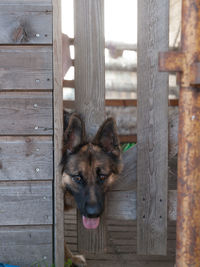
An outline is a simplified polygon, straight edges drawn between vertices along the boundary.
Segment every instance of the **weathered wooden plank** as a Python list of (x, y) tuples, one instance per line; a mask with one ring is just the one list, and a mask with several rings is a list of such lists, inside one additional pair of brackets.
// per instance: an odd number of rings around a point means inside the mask
[[(22, 10), (22, 7), (24, 11), (29, 11), (29, 10), (34, 8), (36, 12), (37, 11), (42, 11), (44, 7), (48, 9), (48, 10), (52, 10), (52, 0), (33, 0), (35, 1), (29, 0), (1, 0), (0, 5), (0, 6), (4, 6), (6, 5), (8, 10), (13, 10), (13, 6), (15, 6), (17, 10), (18, 11)], [(26, 6), (27, 8), (27, 9), (25, 8)]]
[(107, 200), (108, 205), (107, 210), (107, 216), (105, 216), (109, 219), (118, 219), (131, 220), (136, 219), (136, 195), (134, 191), (118, 191), (116, 192), (109, 192)]
[[(121, 191), (125, 190), (126, 191), (135, 190), (136, 188), (136, 182), (137, 176), (136, 178), (137, 170), (137, 145), (134, 146), (127, 151), (123, 153), (122, 154), (122, 159), (124, 167), (122, 172), (120, 176), (111, 189), (113, 191)], [(169, 156), (169, 170), (168, 168), (169, 176), (169, 189), (176, 189), (177, 187), (177, 156), (173, 156), (173, 157)]]
[[(111, 107), (112, 103), (111, 101), (111, 105), (105, 107), (106, 115), (106, 117), (114, 117), (116, 120), (118, 130), (119, 138), (121, 143), (136, 142), (137, 142), (137, 109), (136, 107), (126, 106), (122, 107), (122, 106), (112, 106)], [(169, 155), (172, 156), (176, 154), (177, 154), (178, 126), (178, 107), (171, 106), (170, 108), (169, 106), (169, 128)], [(64, 107), (67, 111), (74, 110), (74, 101), (64, 101)], [(111, 100), (109, 102), (105, 102), (106, 106)], [(116, 103), (114, 101), (113, 105)], [(117, 101), (116, 104), (118, 103)]]
[(49, 180), (53, 179), (53, 148), (52, 137), (16, 137), (0, 136), (0, 180)]
[(0, 225), (25, 225), (48, 224), (52, 224), (53, 209), (52, 204), (52, 183), (50, 182), (4, 182), (0, 182)]
[[(0, 44), (52, 44), (52, 6), (49, 0), (46, 4), (41, 5), (42, 1), (34, 3), (36, 1), (29, 2), (31, 1), (15, 1), (9, 2), (1, 1), (0, 6), (0, 30), (1, 34), (0, 39)], [(21, 2), (21, 5), (18, 4)]]
[(54, 251), (53, 249), (55, 266), (64, 266), (64, 200), (63, 191), (61, 185), (61, 174), (60, 163), (62, 155), (62, 151), (63, 123), (63, 94), (62, 81), (63, 77), (62, 68), (62, 45), (61, 22), (61, 0), (52, 0), (53, 6), (53, 71), (54, 75), (53, 80), (53, 85), (54, 89), (53, 94), (53, 101), (54, 123), (54, 190), (53, 188), (54, 194)]
[[(137, 106), (137, 99), (106, 99), (105, 101), (105, 105), (111, 107), (128, 107)], [(73, 100), (64, 100), (64, 104), (63, 102), (64, 108), (73, 109), (75, 104)], [(178, 106), (178, 99), (169, 99), (168, 101), (168, 105), (171, 106)], [(70, 80), (66, 82), (69, 82), (70, 84), (71, 80)], [(65, 79), (63, 82), (63, 86), (65, 81)]]
[[(100, 221), (100, 223), (97, 229), (95, 230), (85, 230), (82, 222), (82, 214), (81, 216), (79, 212), (78, 215), (78, 228), (77, 226), (78, 232), (78, 250), (82, 253), (84, 254), (89, 251), (90, 253), (94, 253), (94, 254), (98, 253), (103, 252), (103, 248), (105, 248), (106, 240), (105, 227), (106, 229), (105, 220), (105, 213), (104, 211), (104, 216), (101, 216)], [(84, 239), (84, 243), (83, 241)]]
[(76, 0), (75, 3), (75, 48), (76, 52), (75, 69), (75, 86), (76, 90), (75, 97), (75, 108), (84, 118), (89, 135), (94, 135), (104, 118), (105, 106), (105, 70), (104, 47), (104, 9), (102, 0)]
[[(126, 220), (136, 220), (137, 216), (137, 211), (136, 202), (137, 200), (136, 191), (112, 191), (114, 192), (109, 192), (108, 197), (107, 212), (106, 217), (107, 219)], [(175, 190), (169, 190), (168, 193), (168, 220), (173, 221), (177, 220), (176, 219), (177, 196), (177, 191)]]
[(40, 89), (52, 89), (52, 48), (48, 46), (41, 47), (41, 46), (5, 46), (0, 46), (0, 90), (17, 89), (27, 89), (25, 90), (33, 89), (31, 90)]
[[(104, 46), (104, 0), (77, 0), (74, 2), (75, 18), (75, 48), (76, 52), (75, 69), (75, 86), (76, 90), (75, 101), (75, 110), (82, 115), (85, 121), (87, 132), (89, 137), (93, 137), (104, 118), (105, 114), (104, 110), (105, 98), (105, 69)], [(78, 228), (78, 246), (80, 251), (102, 252), (105, 248), (106, 244), (105, 231), (105, 225), (104, 218), (105, 214), (101, 216), (101, 220), (100, 225), (97, 230), (89, 231), (83, 227), (79, 213)]]
[(138, 2), (138, 93), (137, 140), (138, 144), (137, 173), (138, 185), (137, 189), (138, 223), (138, 254), (155, 254), (162, 255), (166, 254), (167, 240), (167, 203), (168, 179), (167, 175), (168, 171), (168, 82), (168, 74), (158, 73), (158, 52), (168, 50), (168, 45), (169, 1), (162, 1), (156, 0), (148, 1), (142, 0)]
[[(109, 261), (111, 262), (104, 260), (105, 261), (90, 260), (86, 261), (88, 262), (88, 267), (94, 267), (92, 266), (99, 267), (104, 267), (104, 266), (109, 267), (113, 267), (113, 266), (118, 267), (125, 266), (123, 267), (128, 267), (132, 266), (137, 267), (161, 267), (159, 266), (166, 267), (174, 267), (174, 261), (163, 262), (155, 261), (146, 261), (142, 262), (134, 261), (136, 262), (126, 260), (126, 259), (121, 261), (121, 263), (118, 258), (116, 261)], [(120, 259), (120, 256), (119, 257)]]
[[(89, 265), (91, 259), (95, 264), (104, 264), (104, 266), (111, 266), (115, 266), (115, 264), (120, 263), (120, 266), (135, 266), (135, 264), (140, 264), (142, 266), (147, 263), (151, 264), (156, 263), (155, 267), (156, 266), (164, 266), (165, 263), (169, 262), (172, 264), (175, 260), (175, 237), (176, 239), (175, 223), (168, 223), (168, 237), (167, 256), (140, 256), (136, 254), (136, 242), (137, 244), (136, 236), (137, 230), (136, 221), (130, 220), (125, 220), (107, 219), (107, 247), (106, 252), (100, 254), (96, 254), (86, 253), (87, 260)], [(75, 243), (68, 245), (72, 250), (77, 253), (77, 248)], [(127, 246), (126, 241), (134, 244)], [(67, 241), (68, 239), (68, 235), (66, 231), (65, 235)], [(68, 228), (68, 223), (64, 227)]]
[(52, 262), (52, 226), (16, 226), (8, 227), (2, 226), (4, 227), (0, 227), (0, 261), (8, 264), (11, 263), (18, 266), (29, 267), (34, 263), (38, 262), (39, 263), (44, 262), (51, 266)]
[(48, 92), (37, 93), (35, 92), (18, 93), (14, 92), (0, 92), (0, 135), (50, 135), (53, 133), (52, 126), (53, 128), (52, 115), (52, 93)]

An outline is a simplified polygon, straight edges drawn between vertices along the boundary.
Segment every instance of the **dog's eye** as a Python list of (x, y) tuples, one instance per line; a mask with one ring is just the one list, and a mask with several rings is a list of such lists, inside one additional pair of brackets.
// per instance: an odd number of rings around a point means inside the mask
[(75, 175), (77, 176), (72, 176), (72, 180), (77, 183), (81, 183), (82, 181), (82, 179), (80, 175)]
[(107, 176), (108, 175), (103, 174), (99, 174), (99, 178), (101, 182), (104, 182), (106, 180)]

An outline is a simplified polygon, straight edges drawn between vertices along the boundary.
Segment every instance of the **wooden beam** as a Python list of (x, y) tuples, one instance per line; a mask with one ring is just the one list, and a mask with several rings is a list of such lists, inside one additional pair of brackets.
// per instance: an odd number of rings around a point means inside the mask
[[(93, 136), (104, 119), (105, 114), (104, 110), (105, 100), (105, 69), (104, 46), (104, 0), (75, 0), (74, 4), (75, 16), (75, 49), (76, 53), (75, 68), (75, 110), (82, 115), (85, 121), (87, 132), (90, 139)], [(105, 226), (104, 217), (105, 215), (102, 216), (100, 225), (97, 230), (93, 230), (91, 231), (85, 230), (80, 219), (80, 213), (78, 216), (78, 249), (81, 251), (88, 251), (96, 253), (103, 252), (106, 246)]]
[[(133, 44), (123, 43), (110, 41), (106, 41), (105, 44), (105, 48), (109, 49), (113, 49), (113, 48), (117, 50), (123, 50), (136, 51), (137, 53), (137, 44)], [(169, 49), (173, 51), (177, 51), (179, 49), (176, 47), (170, 47)], [(70, 38), (70, 45), (74, 45), (74, 38)]]
[(61, 185), (61, 176), (60, 163), (62, 155), (62, 148), (63, 126), (63, 104), (62, 81), (62, 45), (61, 22), (61, 0), (53, 0), (53, 59), (54, 81), (53, 101), (54, 109), (54, 252), (54, 260), (55, 266), (64, 266), (64, 202), (63, 191)]
[[(137, 99), (106, 99), (105, 101), (105, 105), (107, 106), (120, 107), (126, 107), (137, 106)], [(73, 109), (75, 105), (73, 100), (64, 100), (64, 104), (63, 102), (64, 108), (66, 108)], [(168, 102), (168, 106), (178, 106), (178, 99), (169, 99)]]
[(168, 95), (168, 74), (158, 73), (158, 52), (168, 50), (168, 32), (169, 0), (164, 1), (154, 0), (150, 1), (140, 0), (138, 4), (138, 93), (137, 142), (138, 146), (137, 169), (138, 184), (137, 189), (137, 248), (138, 254), (151, 255), (165, 255), (167, 246), (167, 204), (168, 182)]
[(121, 143), (137, 143), (137, 135), (119, 135), (120, 144)]

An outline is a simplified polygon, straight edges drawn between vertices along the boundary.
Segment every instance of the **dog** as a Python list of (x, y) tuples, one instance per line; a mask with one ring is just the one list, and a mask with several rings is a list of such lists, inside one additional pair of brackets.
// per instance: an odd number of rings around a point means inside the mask
[[(66, 112), (64, 114), (64, 128), (62, 166), (62, 187), (64, 191), (65, 201), (65, 210), (76, 206), (82, 215), (82, 223), (86, 229), (96, 229), (100, 222), (100, 217), (104, 210), (104, 206), (105, 194), (117, 179), (122, 170), (121, 150), (117, 132), (116, 124), (114, 118), (109, 118), (102, 124), (93, 140), (89, 142), (86, 137), (84, 122), (78, 114), (72, 114), (68, 120)], [(75, 266), (86, 266), (85, 258), (81, 255), (73, 255), (65, 243), (65, 256), (66, 260), (70, 258)]]

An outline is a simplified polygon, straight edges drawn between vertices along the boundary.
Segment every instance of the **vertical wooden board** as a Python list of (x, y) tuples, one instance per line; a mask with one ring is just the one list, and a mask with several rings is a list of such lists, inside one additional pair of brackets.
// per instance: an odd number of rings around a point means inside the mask
[(62, 155), (62, 148), (63, 126), (63, 99), (62, 76), (62, 44), (61, 21), (61, 0), (52, 0), (53, 6), (53, 72), (54, 80), (53, 84), (54, 88), (53, 96), (54, 124), (54, 258), (55, 266), (64, 266), (64, 198), (62, 189), (61, 184), (61, 172), (60, 163)]
[(106, 238), (106, 229), (105, 216), (101, 216), (100, 221), (100, 223), (97, 229), (95, 230), (86, 230), (83, 225), (82, 220), (82, 216), (78, 211), (77, 231), (78, 229), (78, 251), (84, 254), (89, 252), (90, 253), (95, 253), (93, 254), (105, 252)]
[[(105, 88), (105, 70), (104, 47), (104, 0), (75, 0), (74, 4), (75, 20), (75, 51), (76, 55), (75, 66), (75, 110), (82, 115), (85, 121), (88, 136), (91, 138), (96, 132), (104, 118)], [(78, 248), (80, 251), (103, 252), (106, 246), (105, 231), (106, 228), (105, 223), (105, 211), (101, 218), (99, 229), (88, 232), (83, 226), (79, 213), (78, 228), (79, 233), (78, 238)]]
[(22, 137), (0, 136), (0, 181), (4, 180), (53, 180), (53, 148), (52, 137)]
[(25, 225), (48, 224), (52, 224), (52, 213), (53, 209), (52, 202), (52, 182), (10, 182), (6, 183), (2, 182), (0, 184), (0, 226), (11, 225)]
[[(26, 267), (30, 267), (35, 263), (40, 263), (43, 267), (45, 263), (51, 266), (53, 260), (52, 257), (52, 226), (16, 226), (8, 227), (4, 226), (0, 227), (0, 261), (6, 264), (12, 263), (14, 265)], [(33, 266), (39, 266), (38, 264)]]
[(0, 135), (50, 135), (53, 133), (52, 110), (52, 93), (48, 92), (26, 92), (21, 93), (11, 92), (0, 92)]
[(137, 124), (138, 136), (137, 179), (138, 183), (137, 188), (137, 224), (138, 228), (137, 237), (137, 250), (139, 254), (152, 254), (165, 255), (167, 244), (167, 206), (168, 160), (168, 74), (158, 72), (158, 52), (168, 50), (168, 31), (169, 1), (162, 1), (156, 0), (148, 1), (142, 0), (138, 2), (138, 109)]
[(75, 66), (75, 108), (84, 118), (89, 135), (94, 135), (104, 118), (105, 106), (105, 67), (104, 48), (105, 44), (104, 37), (104, 4), (102, 0), (75, 0), (75, 6), (74, 10), (75, 14), (75, 51), (76, 55)]
[(0, 46), (0, 90), (17, 90), (24, 89), (29, 90), (48, 89), (52, 89), (52, 47), (48, 46)]
[(0, 30), (1, 34), (0, 39), (0, 44), (52, 44), (52, 6), (50, 2), (45, 5), (39, 5), (34, 0), (30, 6), (30, 2), (24, 1), (23, 4), (20, 4), (21, 1), (11, 3), (3, 1), (4, 2), (0, 2)]

